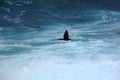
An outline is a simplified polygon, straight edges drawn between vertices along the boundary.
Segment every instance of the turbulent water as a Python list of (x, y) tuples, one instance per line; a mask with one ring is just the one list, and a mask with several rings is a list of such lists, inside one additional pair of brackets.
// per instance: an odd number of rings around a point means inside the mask
[[(120, 63), (120, 11), (119, 0), (79, 0), (0, 0), (0, 80), (120, 80), (119, 73), (120, 75), (120, 67), (119, 69)], [(71, 40), (69, 41), (63, 41), (57, 40), (63, 37), (63, 34), (66, 29), (68, 30)]]

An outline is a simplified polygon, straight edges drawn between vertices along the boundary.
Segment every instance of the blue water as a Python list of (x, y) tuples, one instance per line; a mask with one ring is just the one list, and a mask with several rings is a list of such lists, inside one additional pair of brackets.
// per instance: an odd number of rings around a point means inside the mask
[[(0, 5), (0, 80), (80, 80), (78, 79), (85, 80), (119, 80), (120, 68), (119, 69), (120, 63), (120, 11), (119, 0), (100, 0), (102, 1), (95, 0), (91, 1), (83, 0), (54, 0), (51, 1), (47, 0), (35, 0), (37, 1), (29, 0), (1, 0)], [(69, 31), (69, 35), (72, 40), (68, 41), (60, 41), (57, 39), (62, 38), (63, 34), (66, 29)]]

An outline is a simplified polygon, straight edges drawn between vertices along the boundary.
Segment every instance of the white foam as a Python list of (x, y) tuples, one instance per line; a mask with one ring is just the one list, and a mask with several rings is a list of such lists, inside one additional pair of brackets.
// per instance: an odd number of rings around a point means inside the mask
[(12, 2), (13, 1), (5, 0), (5, 2), (11, 5), (15, 4)]
[[(64, 41), (60, 43), (52, 45), (47, 46), (49, 45), (42, 46), (36, 49), (25, 53), (21, 53), (21, 55), (7, 56), (1, 56), (0, 59), (0, 79), (3, 80), (81, 80), (119, 80), (120, 68), (119, 69), (120, 63), (119, 54), (120, 50), (120, 46), (118, 49), (115, 48), (116, 44), (101, 40), (96, 40), (98, 41), (90, 41), (84, 42), (80, 41), (76, 42), (69, 41), (71, 42), (66, 42)], [(109, 54), (110, 51), (114, 52), (113, 54), (111, 53)]]
[(11, 12), (9, 8), (2, 7), (2, 9), (8, 12)]
[(23, 44), (0, 44), (0, 50), (7, 50), (12, 48), (13, 47), (21, 47), (28, 48), (32, 48), (32, 46)]
[(21, 21), (22, 20), (18, 17), (14, 18), (9, 17), (11, 16), (6, 15), (4, 16), (3, 16), (5, 20), (11, 21), (15, 23), (20, 23)]
[(4, 28), (0, 28), (0, 31), (4, 30), (2, 29)]
[[(20, 63), (14, 63), (18, 66), (12, 65), (10, 64), (3, 67), (1, 65), (0, 70), (0, 76), (2, 77), (1, 80), (42, 80), (40, 79), (45, 80), (75, 80), (79, 79), (84, 80), (119, 80), (119, 73), (120, 75), (119, 69), (120, 61), (110, 61), (94, 62), (96, 63), (90, 62), (85, 62), (79, 61), (71, 63), (66, 64), (62, 63), (57, 63), (54, 61), (46, 60), (42, 60), (38, 59), (36, 60), (32, 60), (30, 61), (26, 64), (21, 66)], [(21, 63), (25, 62), (27, 61), (24, 61)]]
[(23, 3), (26, 4), (32, 4), (32, 0), (24, 0)]

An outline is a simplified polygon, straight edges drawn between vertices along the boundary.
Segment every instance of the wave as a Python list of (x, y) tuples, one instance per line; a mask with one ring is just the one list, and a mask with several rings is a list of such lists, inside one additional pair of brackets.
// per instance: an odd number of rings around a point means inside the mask
[(87, 1), (82, 1), (74, 0), (76, 1), (66, 0), (60, 0), (62, 1), (55, 0), (51, 1), (45, 0), (46, 1), (40, 0), (36, 1), (28, 0), (19, 0), (15, 1), (11, 0), (3, 0), (3, 4), (0, 8), (0, 10), (2, 13), (0, 14), (0, 18), (1, 26), (8, 26), (10, 25), (15, 26), (13, 25), (18, 26), (23, 25), (27, 26), (36, 27), (40, 25), (47, 25), (51, 24), (60, 23), (73, 24), (86, 22), (97, 21), (102, 23), (111, 21), (119, 21), (119, 11), (113, 10), (100, 9), (96, 7), (97, 8), (93, 8), (93, 6), (89, 5)]

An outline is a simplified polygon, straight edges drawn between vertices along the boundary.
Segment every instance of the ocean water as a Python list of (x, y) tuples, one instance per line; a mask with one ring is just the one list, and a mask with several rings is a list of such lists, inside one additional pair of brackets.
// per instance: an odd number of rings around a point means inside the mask
[[(0, 3), (0, 80), (120, 80), (120, 67), (119, 69), (120, 63), (120, 11), (119, 0), (100, 0), (102, 1), (95, 0), (91, 1), (83, 0), (51, 0), (53, 1), (47, 0), (35, 0), (37, 1), (31, 0), (1, 0)], [(68, 29), (71, 40), (67, 41), (57, 40), (63, 37), (63, 34), (66, 29)]]

